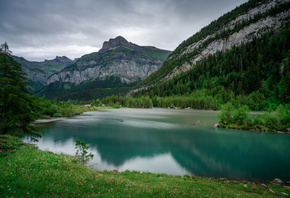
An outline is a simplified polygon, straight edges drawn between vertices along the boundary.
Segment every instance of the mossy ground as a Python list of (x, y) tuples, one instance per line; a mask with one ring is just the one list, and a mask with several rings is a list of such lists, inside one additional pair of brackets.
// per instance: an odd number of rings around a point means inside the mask
[[(1, 153), (5, 150), (6, 154), (1, 156), (0, 161), (0, 173), (1, 177), (0, 184), (0, 193), (1, 197), (280, 197), (282, 196), (287, 197), (290, 193), (290, 189), (286, 186), (277, 186), (270, 183), (266, 184), (276, 193), (271, 192), (268, 188), (264, 188), (257, 184), (248, 183), (245, 187), (245, 184), (237, 181), (233, 181), (200, 177), (191, 177), (187, 175), (183, 177), (164, 174), (142, 173), (135, 171), (115, 172), (117, 171), (97, 171), (78, 162), (76, 158), (65, 154), (56, 154), (46, 151), (42, 151), (31, 145), (22, 143), (19, 139), (9, 136), (0, 136)], [(2, 145), (8, 141), (13, 152), (9, 152), (10, 149), (5, 149)]]

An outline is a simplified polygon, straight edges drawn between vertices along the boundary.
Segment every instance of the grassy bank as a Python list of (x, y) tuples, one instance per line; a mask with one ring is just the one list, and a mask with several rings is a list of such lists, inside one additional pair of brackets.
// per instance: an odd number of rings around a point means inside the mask
[(143, 173), (132, 171), (119, 172), (111, 171), (103, 171), (101, 172), (85, 166), (77, 161), (76, 158), (63, 154), (56, 154), (49, 152), (40, 150), (31, 145), (25, 144), (17, 138), (6, 136), (0, 136), (0, 173), (1, 177), (0, 184), (0, 191), (1, 197), (276, 197), (287, 196), (290, 192), (289, 188), (282, 186), (278, 186), (268, 183), (267, 185), (271, 190), (256, 184), (249, 183), (245, 184), (241, 182), (207, 178), (186, 176), (182, 177), (163, 174)]

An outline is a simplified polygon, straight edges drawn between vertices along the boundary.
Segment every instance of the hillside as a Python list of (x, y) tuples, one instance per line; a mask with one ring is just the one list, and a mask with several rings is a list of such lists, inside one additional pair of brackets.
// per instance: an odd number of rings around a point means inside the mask
[(22, 69), (26, 74), (26, 76), (31, 83), (32, 81), (32, 84), (28, 87), (30, 91), (34, 92), (41, 88), (45, 86), (47, 82), (47, 78), (53, 74), (70, 65), (75, 62), (64, 56), (60, 57), (61, 56), (56, 56), (56, 58), (52, 60), (47, 60), (40, 62), (33, 61), (29, 61), (21, 57), (13, 56), (12, 57), (13, 59), (22, 65)]
[[(170, 55), (159, 70), (137, 85), (135, 89), (131, 91), (130, 95), (137, 96), (150, 96), (153, 100), (153, 106), (174, 106), (198, 108), (207, 108), (216, 109), (221, 104), (231, 101), (236, 105), (245, 104), (249, 105), (251, 109), (260, 110), (276, 106), (280, 103), (288, 103), (290, 94), (289, 43), (289, 24), (290, 4), (288, 0), (275, 1), (261, 0), (257, 1), (251, 0), (226, 14), (202, 29), (197, 33), (179, 45)], [(166, 101), (160, 101), (160, 98), (167, 98)]]
[(65, 100), (71, 99), (88, 100), (105, 97), (113, 94), (118, 95), (122, 95), (126, 94), (128, 90), (157, 70), (162, 66), (163, 62), (167, 57), (171, 51), (162, 50), (149, 46), (139, 46), (127, 41), (124, 37), (119, 36), (114, 39), (104, 42), (103, 46), (99, 52), (96, 52), (82, 56), (81, 58), (77, 59), (75, 63), (50, 76), (47, 81), (47, 86), (37, 94), (41, 95), (45, 95), (50, 98), (58, 97)]

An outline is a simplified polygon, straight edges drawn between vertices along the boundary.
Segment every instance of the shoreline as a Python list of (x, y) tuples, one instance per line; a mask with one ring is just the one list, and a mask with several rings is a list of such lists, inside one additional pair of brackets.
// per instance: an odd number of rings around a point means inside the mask
[[(221, 128), (230, 129), (241, 130), (250, 131), (271, 133), (278, 134), (290, 134), (290, 132), (284, 131), (278, 131), (264, 130), (260, 130), (252, 128), (253, 129), (247, 129), (239, 128), (232, 126), (223, 127), (219, 126), (219, 122), (216, 123), (211, 126), (214, 128)], [(68, 117), (55, 117), (57, 118), (51, 117), (53, 118), (42, 119), (38, 119), (32, 122), (31, 124), (41, 124), (50, 123), (67, 119)], [(220, 110), (216, 110), (208, 109), (210, 110), (204, 109), (196, 109), (186, 108), (182, 109), (176, 108), (168, 108), (156, 107), (148, 108), (149, 109), (165, 109), (176, 110), (195, 111), (199, 111), (216, 112), (216, 113), (220, 112)], [(94, 111), (106, 109), (139, 109), (139, 108), (133, 108), (123, 107), (119, 108), (103, 107), (98, 107), (93, 110)], [(259, 114), (264, 112), (251, 112), (251, 114)], [(82, 115), (84, 113), (89, 112), (91, 111), (85, 111), (78, 115)], [(144, 109), (145, 108), (141, 108), (140, 109)], [(77, 115), (73, 115), (73, 116), (77, 116)]]
[(219, 126), (219, 123), (215, 123), (213, 126), (214, 128), (218, 128), (231, 129), (239, 130), (250, 131), (258, 132), (267, 133), (278, 134), (282, 134), (287, 135), (285, 134), (290, 134), (290, 132), (280, 131), (264, 130), (260, 130), (252, 128), (250, 129), (237, 128), (233, 126), (231, 126), (223, 127)]
[[(3, 197), (21, 197), (26, 194), (32, 197), (49, 197), (53, 196), (64, 197), (110, 197), (209, 197), (288, 197), (290, 193), (290, 189), (288, 181), (281, 183), (278, 181), (277, 185), (272, 181), (265, 181), (261, 182), (257, 181), (237, 180), (233, 179), (208, 177), (192, 176), (187, 175), (181, 176), (177, 176), (159, 173), (142, 172), (130, 170), (119, 172), (115, 170), (111, 171), (99, 171), (84, 165), (71, 156), (63, 154), (57, 154), (47, 151), (40, 150), (26, 144), (22, 148), (16, 147), (17, 153), (13, 154), (9, 154), (9, 166), (6, 159), (1, 158), (0, 164), (6, 167), (0, 171), (5, 179), (0, 182), (0, 187)], [(21, 156), (31, 155), (31, 158)], [(46, 180), (42, 179), (45, 174)]]
[(54, 118), (42, 119), (38, 119), (32, 122), (31, 124), (36, 124), (49, 123), (58, 121), (63, 120), (68, 118), (66, 117), (57, 117), (59, 118)]

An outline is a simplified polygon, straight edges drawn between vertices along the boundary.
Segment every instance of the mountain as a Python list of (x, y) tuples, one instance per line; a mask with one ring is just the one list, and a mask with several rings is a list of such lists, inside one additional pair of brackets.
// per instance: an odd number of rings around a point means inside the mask
[[(222, 104), (228, 101), (235, 101), (240, 100), (236, 104), (247, 104), (254, 109), (260, 110), (264, 108), (270, 108), (280, 103), (288, 103), (290, 99), (289, 38), (289, 27), (290, 4), (289, 0), (281, 0), (277, 1), (267, 0), (251, 0), (246, 3), (225, 14), (202, 29), (191, 37), (181, 43), (168, 57), (160, 69), (138, 84), (129, 94), (135, 96), (150, 96), (151, 98), (162, 97), (176, 97), (185, 96), (189, 98), (195, 98), (199, 108), (203, 108), (206, 102), (206, 108), (218, 108), (218, 105)], [(192, 99), (189, 103), (183, 102), (184, 107), (190, 107), (194, 101)], [(168, 106), (176, 105), (179, 102), (173, 101), (168, 102)], [(160, 106), (156, 100), (153, 100), (154, 105)], [(202, 102), (198, 99), (202, 98)]]
[(46, 60), (41, 62), (29, 61), (25, 59), (22, 57), (12, 56), (13, 59), (21, 64), (22, 66), (23, 71), (26, 73), (26, 77), (29, 79), (27, 80), (33, 83), (28, 87), (30, 91), (35, 91), (47, 85), (47, 78), (53, 74), (70, 65), (75, 62), (65, 56), (59, 57), (61, 56), (56, 56), (56, 58), (52, 60)]
[(125, 93), (139, 82), (147, 77), (152, 73), (158, 70), (162, 66), (163, 62), (170, 53), (170, 51), (158, 49), (150, 46), (139, 46), (128, 41), (124, 38), (120, 36), (103, 43), (103, 47), (97, 52), (85, 55), (78, 59), (73, 64), (50, 76), (47, 80), (47, 86), (38, 93), (40, 95), (45, 95), (49, 98), (53, 98), (56, 96), (62, 99), (66, 100), (70, 99), (87, 100), (99, 98), (114, 94), (119, 95), (119, 94), (124, 95)]

